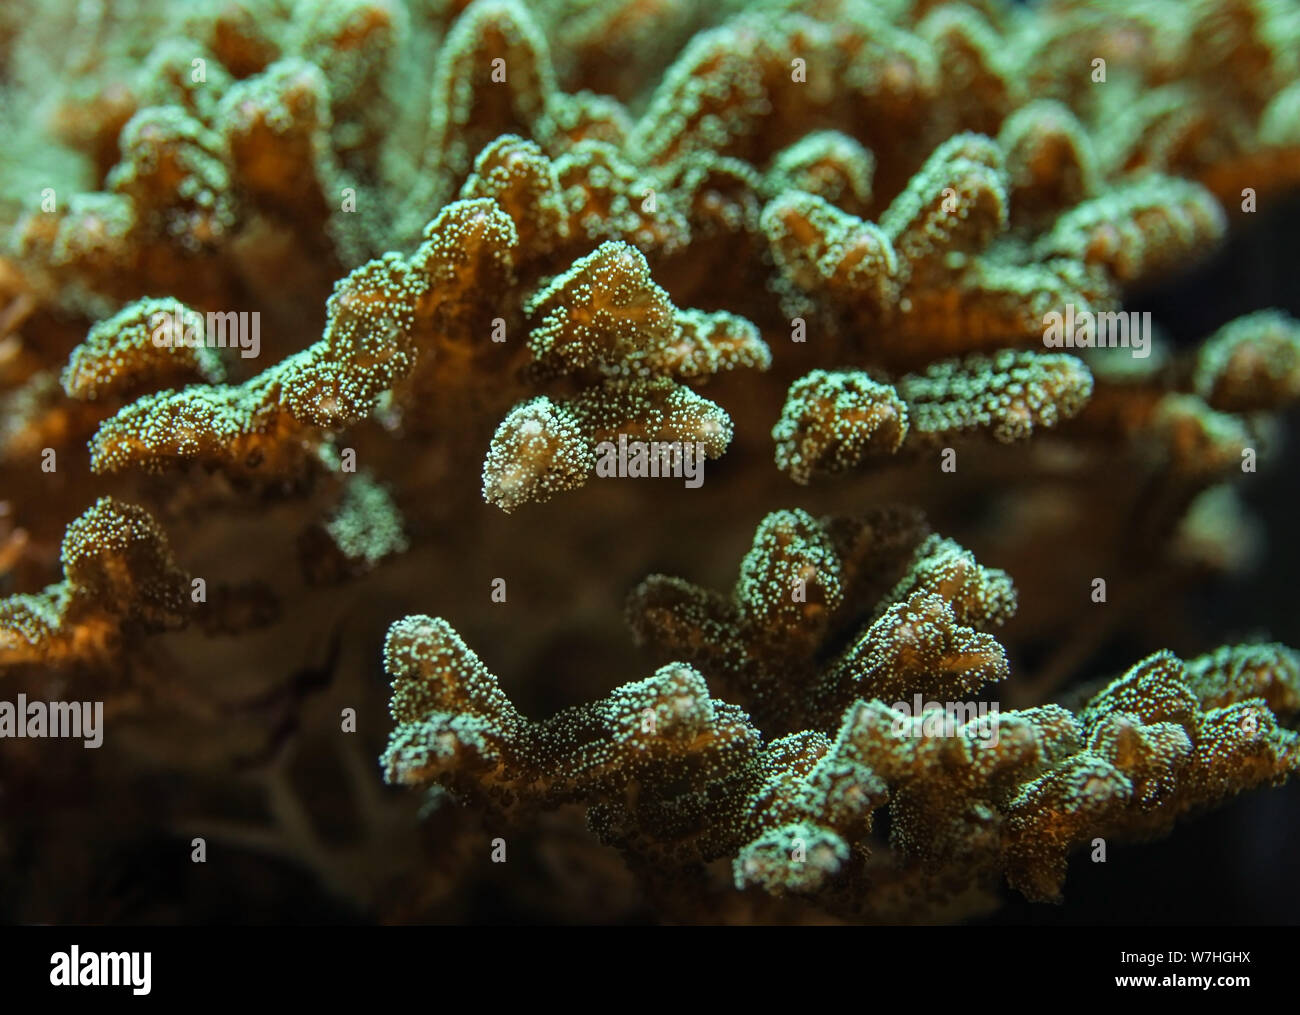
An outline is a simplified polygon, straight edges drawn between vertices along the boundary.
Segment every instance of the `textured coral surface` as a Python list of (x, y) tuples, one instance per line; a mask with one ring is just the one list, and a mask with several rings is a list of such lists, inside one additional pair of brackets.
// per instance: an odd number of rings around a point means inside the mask
[[(1300, 393), (1294, 256), (1251, 237), (1293, 213), (1300, 182), (1300, 3), (1295, 0), (547, 0), (124, 0), (82, 3), (12, 0), (0, 21), (0, 700), (103, 702), (103, 746), (8, 731), (0, 713), (0, 917), (31, 922), (363, 919), (385, 921), (951, 922), (1070, 899), (1076, 878), (1149, 902), (1124, 872), (1151, 840), (1199, 834), (1206, 811), (1300, 771), (1300, 638), (1279, 510)], [(1269, 813), (1295, 834), (1293, 791)]]

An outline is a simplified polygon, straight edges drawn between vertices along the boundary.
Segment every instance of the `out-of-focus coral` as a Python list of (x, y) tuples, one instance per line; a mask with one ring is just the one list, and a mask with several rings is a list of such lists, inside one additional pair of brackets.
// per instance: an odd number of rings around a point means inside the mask
[[(1073, 709), (1047, 702), (1097, 670), (1093, 652), (1123, 626), (1132, 643), (1212, 648), (1205, 631), (1175, 618), (1195, 580), (1247, 567), (1262, 536), (1235, 489), (1274, 459), (1284, 412), (1300, 395), (1298, 325), (1279, 309), (1238, 316), (1190, 351), (1155, 334), (1133, 300), (1208, 258), (1233, 229), (1300, 187), (1300, 11), (1279, 0), (1054, 0), (1036, 5), (918, 0), (547, 0), (208, 0), (190, 5), (11, 2), (0, 17), (0, 480), (0, 669), (29, 691), (90, 687), (108, 697), (125, 746), (94, 766), (94, 787), (154, 833), (211, 836), (308, 870), (347, 904), (381, 920), (464, 914), (474, 896), (463, 862), (489, 828), (539, 836), (538, 857), (583, 852), (580, 813), (632, 871), (581, 853), (607, 894), (559, 872), (549, 890), (517, 878), (512, 888), (566, 918), (789, 919), (955, 920), (991, 907), (1000, 877), (1032, 899), (1058, 899), (1070, 850), (1098, 836), (1140, 840), (1167, 833), (1177, 818), (1295, 771), (1296, 659), (1280, 645), (1242, 644), (1185, 661), (1158, 652)], [(20, 917), (103, 920), (56, 887), (73, 840), (94, 842), (93, 809), (79, 838), (32, 806), (23, 855), (50, 857)], [(610, 478), (606, 455), (627, 442), (698, 454), (704, 493)], [(975, 696), (993, 688), (1017, 706), (936, 737), (899, 702)], [(355, 760), (386, 737), (377, 647), (390, 624), (385, 655), (397, 724), (382, 764), (389, 781), (433, 787), (424, 808), (359, 776)], [(629, 585), (631, 628), (666, 663), (649, 678), (610, 690), (619, 655), (614, 606)], [(732, 594), (646, 571), (693, 567), (712, 585), (731, 563), (735, 536), (795, 491), (808, 500), (762, 519)], [(13, 784), (37, 802), (92, 782), (50, 771), (17, 748)], [(451, 626), (501, 652), (510, 696)], [(1106, 575), (1112, 604), (1067, 599)], [(889, 842), (873, 840), (872, 813), (887, 806)]]
[(1207, 340), (1200, 351), (1196, 368), (1195, 389), (1214, 409), (1231, 412), (1273, 409), (1300, 398), (1300, 324), (1278, 312), (1259, 312), (1232, 322)]

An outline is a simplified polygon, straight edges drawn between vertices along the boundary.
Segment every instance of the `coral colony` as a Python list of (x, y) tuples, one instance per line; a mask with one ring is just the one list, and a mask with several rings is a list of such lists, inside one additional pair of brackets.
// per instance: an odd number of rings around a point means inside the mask
[[(1268, 306), (1204, 331), (1199, 348), (1166, 339), (1135, 295), (1190, 268), (1300, 185), (1300, 5), (1293, 0), (676, 0), (229, 0), (201, 3), (10, 1), (0, 14), (5, 251), (0, 259), (0, 640), (1, 861), (20, 881), (5, 916), (33, 921), (113, 919), (125, 904), (98, 895), (136, 841), (164, 842), (197, 877), (233, 884), (262, 857), (309, 875), (324, 895), (379, 920), (472, 919), (476, 883), (558, 919), (943, 921), (988, 913), (1012, 892), (1037, 902), (1068, 899), (1067, 864), (1171, 833), (1180, 819), (1289, 778), (1300, 765), (1300, 657), (1285, 645), (1189, 623), (1185, 594), (1247, 567), (1253, 526), (1239, 493), (1267, 467), (1300, 389), (1300, 323)], [(131, 912), (185, 920), (135, 888)], [(57, 734), (100, 748), (58, 752)], [(1100, 649), (1140, 645), (1117, 666)]]

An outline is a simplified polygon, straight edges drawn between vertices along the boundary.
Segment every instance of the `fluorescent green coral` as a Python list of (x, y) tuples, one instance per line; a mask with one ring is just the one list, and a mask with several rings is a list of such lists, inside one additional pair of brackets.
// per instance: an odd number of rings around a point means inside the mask
[(1235, 319), (1220, 329), (1204, 343), (1198, 354), (1194, 384), (1196, 392), (1216, 409), (1234, 413), (1276, 408), (1300, 398), (1300, 322), (1277, 310), (1263, 310)]
[[(135, 386), (189, 375), (208, 382), (219, 382), (225, 374), (218, 351), (206, 345), (188, 346), (174, 341), (197, 312), (174, 301), (143, 299), (130, 304), (114, 316), (93, 325), (85, 340), (71, 352), (61, 380), (64, 391), (72, 398), (92, 400), (129, 391)], [(166, 345), (154, 342), (155, 335), (166, 339)]]
[(861, 372), (831, 372), (816, 370), (791, 386), (781, 416), (772, 432), (777, 466), (797, 482), (806, 485), (815, 474), (845, 472), (872, 458), (893, 454), (901, 447), (910, 427), (907, 407), (892, 386), (875, 381)]
[(987, 430), (1002, 443), (1026, 438), (1038, 427), (1052, 427), (1078, 413), (1092, 394), (1092, 377), (1080, 359), (1065, 355), (1005, 351), (992, 356), (973, 355), (960, 360), (937, 363), (918, 374), (904, 376), (896, 387), (908, 407), (915, 430), (937, 438), (973, 429)]
[(188, 575), (178, 568), (161, 529), (145, 509), (103, 496), (67, 527), (60, 552), (64, 579), (37, 595), (19, 595), (0, 600), (0, 666), (37, 662), (60, 666), (78, 662), (102, 663), (122, 652), (121, 629), (128, 624), (149, 630), (181, 626), (190, 607)]
[(121, 131), (122, 159), (109, 175), (105, 185), (109, 191), (128, 196), (137, 203), (137, 217), (144, 208), (157, 219), (157, 228), (186, 250), (193, 252), (216, 244), (235, 228), (236, 217), (228, 166), (228, 153), (223, 139), (187, 113), (181, 106), (152, 106), (138, 112)]
[(1117, 280), (1128, 283), (1156, 275), (1198, 256), (1218, 242), (1226, 232), (1226, 220), (1222, 208), (1204, 188), (1186, 181), (1152, 174), (1079, 205), (1061, 217), (1051, 231), (1036, 244), (1040, 258), (1065, 257), (1104, 267)]
[(344, 557), (367, 568), (372, 567), (385, 557), (406, 551), (408, 540), (403, 530), (402, 519), (388, 491), (367, 476), (358, 475), (345, 485), (341, 502), (326, 524), (327, 532)]
[(939, 595), (951, 606), (956, 622), (981, 630), (1003, 625), (1016, 612), (1017, 596), (1011, 578), (1004, 570), (979, 565), (973, 554), (950, 539), (932, 533), (918, 545), (909, 563), (907, 574), (883, 597), (877, 611), (878, 617), (888, 605), (906, 602), (914, 592), (922, 591)]
[(875, 157), (855, 139), (838, 131), (813, 131), (779, 153), (765, 176), (764, 184), (769, 194), (775, 197), (789, 190), (798, 190), (810, 193), (851, 213), (859, 213), (871, 203), (875, 165)]

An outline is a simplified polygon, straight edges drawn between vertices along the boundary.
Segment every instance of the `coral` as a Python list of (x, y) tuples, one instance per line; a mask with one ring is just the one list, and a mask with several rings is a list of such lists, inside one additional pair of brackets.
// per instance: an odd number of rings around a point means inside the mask
[[(1167, 833), (1178, 816), (1210, 806), (1246, 788), (1282, 780), (1297, 770), (1297, 734), (1279, 725), (1279, 719), (1294, 715), (1297, 655), (1279, 645), (1222, 648), (1211, 656), (1184, 662), (1168, 652), (1160, 652), (1137, 664), (1090, 700), (1080, 718), (1087, 748), (1018, 790), (1008, 806), (1008, 875), (1011, 882), (1032, 898), (1058, 899), (1069, 849), (1094, 837), (1141, 838)], [(1276, 716), (1266, 703), (1265, 691), (1278, 709)]]
[[(84, 342), (71, 352), (62, 380), (63, 390), (70, 398), (93, 401), (106, 396), (130, 393), (134, 389), (160, 385), (171, 379), (218, 382), (224, 379), (224, 366), (215, 351), (205, 345), (184, 343), (185, 324), (194, 317), (196, 311), (180, 306), (170, 306), (159, 300), (141, 300), (129, 305), (117, 314), (93, 327)], [(154, 340), (156, 336), (165, 340), (161, 343)]]
[[(776, 722), (797, 730), (803, 723), (837, 717), (855, 697), (900, 699), (906, 686), (924, 678), (932, 685), (917, 689), (932, 696), (969, 691), (1006, 676), (1006, 659), (997, 643), (975, 629), (1002, 622), (1014, 608), (1015, 594), (1005, 573), (981, 570), (971, 557), (950, 541), (921, 538), (923, 522), (895, 508), (859, 518), (817, 521), (801, 510), (770, 514), (758, 529), (730, 602), (666, 576), (650, 576), (632, 595), (628, 614), (638, 636), (703, 667), (705, 674), (735, 687), (766, 729)], [(844, 627), (862, 610), (864, 593), (883, 582), (892, 586), (874, 605), (871, 621), (850, 643), (843, 640)], [(824, 642), (833, 635), (840, 651)], [(948, 601), (935, 597), (942, 588)]]
[[(0, 670), (8, 687), (102, 696), (112, 719), (103, 763), (47, 765), (32, 745), (1, 745), (7, 784), (29, 818), (0, 839), (0, 864), (33, 856), (32, 890), (0, 908), (21, 922), (109, 922), (117, 910), (60, 870), (93, 871), (104, 818), (93, 806), (65, 827), (69, 786), (121, 806), (147, 837), (202, 836), (314, 875), (336, 905), (379, 921), (470, 920), (488, 893), (557, 919), (953, 921), (995, 909), (1006, 886), (1035, 902), (1068, 898), (1069, 858), (1098, 838), (1136, 843), (1297, 769), (1298, 666), (1282, 632), (1196, 613), (1206, 589), (1226, 597), (1279, 534), (1254, 518), (1300, 398), (1300, 328), (1276, 295), (1216, 308), (1194, 343), (1142, 319), (1148, 303), (1283, 207), (1300, 186), (1300, 13), (1280, 0), (756, 0), (471, 0), (224, 0), (188, 5), (13, 2), (0, 17), (0, 478)], [(500, 834), (546, 876), (473, 870), (469, 859)], [(1008, 704), (936, 727), (923, 701)], [(1276, 597), (1252, 577), (1250, 601), (1279, 623)], [(653, 665), (632, 657), (617, 614), (624, 617)], [(395, 729), (382, 716), (381, 641)], [(757, 522), (730, 593), (721, 584)]]
[(992, 357), (979, 354), (935, 363), (921, 373), (901, 376), (896, 387), (875, 381), (865, 374), (815, 371), (791, 386), (782, 415), (773, 431), (777, 465), (799, 483), (807, 483), (814, 473), (847, 471), (874, 457), (894, 454), (905, 448), (916, 450), (947, 442), (966, 431), (981, 430), (1006, 444), (1029, 436), (1037, 427), (1049, 427), (1080, 412), (1092, 391), (1092, 378), (1086, 366), (1075, 357), (1006, 350)]
[(176, 566), (162, 531), (144, 509), (105, 497), (69, 525), (62, 546), (63, 581), (36, 595), (17, 595), (0, 604), (0, 666), (37, 662), (55, 665), (89, 661), (101, 665), (132, 644), (132, 626), (146, 630), (173, 627), (185, 620), (189, 598), (189, 577)]
[(1199, 353), (1194, 384), (1197, 394), (1215, 409), (1232, 413), (1270, 409), (1300, 398), (1300, 325), (1281, 313), (1264, 311), (1232, 321), (1205, 342)]
[[(1099, 836), (1120, 841), (1167, 833), (1178, 817), (1258, 785), (1282, 781), (1300, 768), (1300, 737), (1278, 724), (1300, 707), (1300, 659), (1283, 645), (1237, 645), (1185, 663), (1166, 650), (1143, 660), (1092, 697), (1077, 716), (1057, 705), (974, 716), (942, 733), (945, 711), (912, 713), (910, 701), (960, 699), (1009, 676), (1004, 649), (982, 628), (1002, 624), (1014, 611), (1016, 598), (1007, 574), (982, 568), (954, 542), (931, 535), (917, 542), (916, 519), (899, 512), (818, 522), (801, 512), (777, 512), (763, 522), (730, 601), (675, 579), (653, 576), (633, 593), (628, 612), (638, 633), (678, 660), (600, 700), (534, 723), (522, 717), (478, 658), (442, 619), (409, 616), (391, 627), (385, 652), (396, 727), (382, 762), (389, 780), (407, 785), (431, 782), (516, 819), (522, 810), (580, 800), (595, 834), (625, 853), (631, 867), (652, 881), (690, 878), (694, 867), (723, 855), (733, 859), (736, 886), (816, 899), (829, 909), (875, 920), (929, 915), (921, 902), (908, 915), (889, 910), (890, 886), (910, 879), (985, 881), (999, 874), (1033, 900), (1058, 899), (1069, 851)], [(871, 813), (887, 804), (891, 816), (890, 863), (872, 863)], [(764, 729), (812, 723), (768, 742), (746, 712), (709, 696), (710, 684), (738, 691)], [(878, 600), (863, 594), (900, 570), (903, 577)]]

